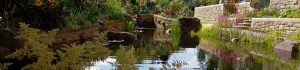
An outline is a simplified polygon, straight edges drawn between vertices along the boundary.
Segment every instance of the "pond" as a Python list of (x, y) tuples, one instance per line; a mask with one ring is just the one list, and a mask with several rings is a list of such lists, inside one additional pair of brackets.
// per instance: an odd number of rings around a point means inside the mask
[[(136, 70), (134, 69), (141, 70), (178, 70), (176, 69), (185, 70), (299, 70), (300, 68), (299, 62), (297, 58), (291, 58), (283, 59), (279, 57), (287, 57), (285, 56), (278, 56), (274, 55), (272, 49), (270, 51), (266, 51), (258, 48), (263, 47), (263, 46), (259, 44), (245, 43), (235, 43), (219, 40), (214, 39), (214, 40), (206, 38), (200, 38), (196, 36), (192, 37), (191, 35), (187, 34), (181, 34), (178, 39), (171, 39), (172, 37), (164, 32), (166, 31), (161, 29), (157, 29), (155, 30), (145, 30), (141, 33), (136, 33), (138, 39), (137, 43), (133, 45), (134, 49), (131, 51), (134, 53), (124, 53), (124, 51), (116, 51), (109, 57), (103, 60), (92, 62), (95, 64), (85, 69), (88, 70)], [(121, 56), (117, 53), (123, 53), (127, 55)], [(125, 52), (130, 52), (129, 50)]]

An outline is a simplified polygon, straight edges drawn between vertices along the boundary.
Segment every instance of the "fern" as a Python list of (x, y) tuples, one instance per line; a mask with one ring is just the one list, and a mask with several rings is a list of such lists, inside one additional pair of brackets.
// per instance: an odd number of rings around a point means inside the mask
[[(55, 37), (58, 30), (48, 31), (50, 32), (44, 32), (37, 29), (30, 28), (27, 26), (30, 26), (23, 23), (20, 23), (20, 35), (16, 37), (18, 39), (24, 41), (24, 47), (9, 55), (5, 57), (8, 58), (21, 60), (24, 60), (24, 58), (34, 59), (38, 59), (36, 61), (22, 68), (22, 69), (37, 70), (57, 70), (55, 69), (63, 70), (70, 69), (74, 70), (82, 69), (86, 66), (90, 65), (92, 61), (99, 60), (105, 58), (109, 55), (111, 51), (106, 48), (102, 46), (102, 42), (104, 42), (104, 35), (106, 34), (99, 34), (97, 38), (96, 36), (93, 41), (87, 42), (83, 44), (73, 44), (70, 46), (66, 45), (62, 50), (52, 50), (50, 46), (51, 46), (54, 41), (55, 43)], [(58, 62), (56, 63), (52, 63), (54, 60)], [(54, 57), (58, 54), (58, 58)]]

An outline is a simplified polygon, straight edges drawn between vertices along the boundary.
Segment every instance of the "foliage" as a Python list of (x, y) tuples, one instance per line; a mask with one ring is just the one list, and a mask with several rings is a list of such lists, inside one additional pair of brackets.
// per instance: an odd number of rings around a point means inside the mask
[[(61, 50), (53, 49), (50, 47), (55, 40), (55, 37), (58, 30), (48, 31), (50, 32), (44, 32), (37, 29), (30, 28), (27, 26), (30, 26), (23, 23), (20, 23), (20, 35), (16, 37), (18, 39), (24, 41), (24, 48), (19, 49), (6, 57), (7, 58), (22, 60), (27, 59), (36, 59), (35, 62), (24, 67), (21, 69), (29, 69), (38, 70), (43, 69), (43, 70), (64, 69), (81, 69), (85, 66), (89, 65), (91, 61), (96, 60), (102, 59), (106, 57), (110, 54), (110, 51), (102, 46), (103, 38), (104, 34), (94, 38), (94, 41), (84, 43), (84, 44), (79, 45), (73, 44), (70, 46), (66, 45), (65, 47), (60, 47), (64, 49)], [(53, 61), (57, 61), (57, 63), (53, 65)]]
[(189, 7), (183, 4), (183, 3), (178, 0), (173, 0), (175, 1), (171, 1), (169, 4), (162, 8), (165, 9), (163, 11), (163, 15), (167, 16), (168, 17), (181, 17), (188, 16), (193, 12), (188, 8)]
[(176, 60), (174, 60), (173, 63), (169, 64), (163, 64), (162, 67), (163, 65), (163, 70), (180, 70), (184, 65), (188, 65), (189, 64), (184, 61)]
[(96, 21), (97, 16), (98, 18), (99, 12), (98, 14), (99, 10), (97, 7), (94, 6), (92, 7), (85, 8), (87, 9), (81, 12), (76, 12), (70, 13), (70, 16), (64, 18), (68, 21), (68, 22), (67, 26), (71, 27), (77, 25), (90, 24), (94, 21)]
[(254, 13), (252, 12), (254, 11), (246, 11), (246, 12), (241, 14), (241, 18), (248, 18), (255, 17)]
[(282, 10), (284, 11), (280, 13), (280, 17), (287, 18), (300, 18), (300, 14), (298, 13), (300, 13), (300, 9), (284, 9), (286, 10)]
[(137, 69), (135, 65), (133, 65), (137, 63), (137, 59), (135, 55), (134, 54), (134, 48), (128, 48), (130, 49), (123, 48), (126, 46), (120, 46), (121, 48), (117, 51), (116, 56), (116, 58), (118, 62), (117, 63), (121, 65), (118, 65), (118, 69), (121, 70), (136, 70)]
[(125, 24), (126, 28), (125, 26), (126, 30), (126, 31), (130, 32), (134, 31), (135, 25), (136, 24), (132, 21), (129, 21)]
[(280, 15), (280, 14), (277, 10), (273, 10), (266, 8), (263, 9), (257, 12), (257, 17), (279, 17)]
[(293, 34), (288, 35), (288, 38), (292, 40), (297, 40), (295, 41), (300, 40), (300, 31), (297, 31)]
[(13, 63), (0, 63), (0, 70), (9, 70), (8, 67)]
[(262, 17), (277, 18), (300, 18), (300, 15), (297, 13), (300, 13), (300, 10), (298, 9), (290, 9), (292, 8), (282, 10), (282, 13), (281, 11), (272, 9), (264, 8), (265, 9), (261, 9), (261, 10), (257, 12), (257, 17)]
[(222, 14), (218, 16), (218, 26), (223, 27), (232, 27), (233, 23), (232, 20), (229, 19), (227, 14)]
[(171, 22), (171, 28), (170, 26), (171, 30), (171, 38), (173, 42), (172, 42), (174, 46), (177, 46), (179, 43), (179, 39), (181, 35), (181, 26), (178, 19), (174, 20)]
[(269, 4), (270, 4), (270, 0), (251, 0), (250, 5), (252, 8), (257, 9), (259, 10), (264, 8), (268, 8)]
[(237, 6), (236, 8), (235, 3), (230, 3), (228, 4), (224, 4), (224, 13), (229, 14), (233, 14), (237, 13)]
[(209, 5), (218, 4), (219, 2), (219, 0), (198, 0), (200, 4), (201, 5), (205, 6)]
[(109, 16), (111, 20), (112, 19), (123, 19), (124, 18), (123, 14), (121, 1), (117, 0), (108, 0), (106, 1), (107, 7), (107, 11), (106, 12), (111, 15)]

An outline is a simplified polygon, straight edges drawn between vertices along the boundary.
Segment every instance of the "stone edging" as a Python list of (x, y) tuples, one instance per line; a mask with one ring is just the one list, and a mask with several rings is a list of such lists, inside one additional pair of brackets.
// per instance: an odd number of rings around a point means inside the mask
[(252, 20), (251, 18), (252, 22), (261, 21), (265, 21), (263, 22), (268, 21), (281, 22), (300, 22), (300, 18), (252, 18)]

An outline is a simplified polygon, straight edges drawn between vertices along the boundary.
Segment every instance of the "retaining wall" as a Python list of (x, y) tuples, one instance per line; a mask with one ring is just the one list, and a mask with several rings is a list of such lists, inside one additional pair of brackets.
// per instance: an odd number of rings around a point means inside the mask
[(300, 18), (252, 18), (251, 30), (266, 32), (277, 31), (279, 31), (283, 33), (288, 34), (292, 33), (298, 30), (300, 30)]
[[(215, 5), (206, 6), (200, 7), (196, 7), (195, 10), (194, 17), (195, 17), (201, 20), (201, 21), (208, 22), (218, 22), (218, 17), (222, 15), (224, 11), (224, 4), (217, 4)], [(245, 2), (243, 3), (237, 3), (236, 6), (238, 10), (238, 14), (241, 14), (247, 11), (251, 11), (254, 9), (250, 7), (250, 2)]]
[(282, 10), (288, 8), (295, 8), (300, 9), (300, 0), (271, 0), (270, 3), (270, 4), (269, 8), (273, 9), (277, 9)]

